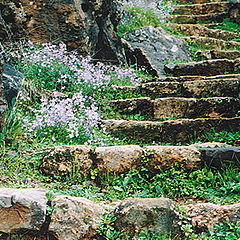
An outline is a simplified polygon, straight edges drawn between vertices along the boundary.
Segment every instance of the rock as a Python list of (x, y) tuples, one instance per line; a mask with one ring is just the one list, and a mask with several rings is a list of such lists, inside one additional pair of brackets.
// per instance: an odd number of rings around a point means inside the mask
[(208, 166), (211, 166), (219, 168), (223, 166), (224, 165), (228, 165), (234, 163), (234, 164), (239, 166), (240, 164), (240, 147), (233, 147), (229, 146), (231, 147), (219, 148), (208, 148), (201, 150), (202, 158), (202, 162)]
[(146, 168), (150, 170), (148, 171), (155, 172), (159, 171), (159, 169), (168, 169), (168, 168), (177, 164), (185, 169), (198, 169), (201, 164), (201, 157), (200, 153), (195, 147), (181, 146), (147, 146), (143, 148), (145, 153), (146, 159)]
[(87, 199), (79, 197), (73, 197), (69, 196), (59, 195), (54, 199), (53, 204), (54, 209), (51, 218), (51, 222), (49, 226), (49, 230), (58, 240), (62, 240), (91, 239), (96, 233), (97, 228), (100, 221), (100, 217), (104, 212), (103, 208), (97, 204)]
[(235, 131), (239, 131), (240, 117), (235, 117), (233, 118), (209, 118), (187, 119), (182, 119), (162, 121), (150, 121), (118, 120), (111, 119), (102, 121), (107, 131), (116, 136), (126, 136), (128, 139), (140, 141), (148, 144), (153, 142), (157, 143), (184, 144), (188, 144), (194, 141), (207, 141), (207, 137), (206, 132), (212, 133), (214, 127), (214, 130), (216, 133), (224, 131), (234, 132)]
[(178, 219), (175, 208), (174, 203), (170, 200), (166, 198), (146, 198), (142, 199), (136, 198), (129, 198), (124, 200), (118, 205), (114, 211), (114, 215), (116, 219), (114, 226), (118, 231), (123, 231), (126, 237), (131, 237), (131, 239), (137, 238), (138, 234), (142, 231), (146, 232), (150, 232), (154, 234), (163, 234), (171, 232), (171, 236), (176, 236), (174, 235), (181, 233), (177, 224)]
[(219, 75), (227, 73), (232, 73), (234, 72), (234, 68), (235, 62), (232, 60), (224, 59), (221, 59), (217, 60), (209, 60), (197, 62), (182, 63), (176, 64), (172, 64), (165, 65), (165, 69), (166, 73), (171, 74), (175, 76), (195, 75), (202, 76), (202, 75), (206, 76), (210, 76)]
[(216, 59), (224, 59), (222, 58), (234, 60), (235, 59), (240, 58), (240, 51), (236, 50), (226, 50), (228, 51), (222, 50), (212, 50), (202, 51), (200, 50), (196, 52), (195, 56), (199, 59), (203, 60)]
[(151, 98), (143, 97), (138, 97), (140, 98), (127, 99), (121, 100), (123, 99), (118, 100), (114, 100), (109, 102), (110, 106), (114, 108), (114, 111), (118, 112), (121, 114), (140, 114), (143, 116), (153, 116), (153, 104), (150, 99)]
[(232, 41), (224, 41), (224, 40), (211, 37), (206, 37), (198, 36), (200, 37), (192, 36), (187, 36), (189, 37), (184, 37), (180, 38), (191, 44), (196, 44), (200, 46), (200, 48), (210, 49), (221, 50), (226, 50), (239, 49), (240, 45), (240, 43), (236, 41), (230, 40)]
[(232, 78), (225, 78), (227, 79), (221, 78), (223, 79), (212, 79), (196, 81), (188, 81), (183, 83), (182, 88), (182, 95), (185, 97), (205, 98), (210, 97), (233, 97), (237, 98), (239, 86), (240, 84), (239, 79), (235, 78), (231, 79)]
[(203, 37), (207, 37), (220, 39), (228, 41), (231, 40), (236, 39), (238, 36), (238, 34), (233, 32), (226, 31), (219, 29), (212, 29), (199, 24), (178, 24), (170, 23), (166, 25), (172, 29), (172, 31), (173, 31), (177, 33), (181, 33), (187, 36)]
[(2, 80), (3, 81), (4, 93), (9, 106), (13, 106), (12, 105), (16, 99), (18, 94), (21, 89), (21, 87), (24, 77), (25, 76), (10, 65), (6, 63), (4, 65), (4, 70)]
[(205, 15), (215, 13), (227, 13), (227, 12), (229, 8), (229, 3), (226, 1), (222, 2), (211, 2), (211, 4), (195, 4), (177, 5), (175, 6), (173, 11), (173, 15)]
[(56, 146), (52, 148), (45, 153), (40, 167), (43, 173), (47, 175), (53, 176), (60, 176), (64, 177), (70, 174), (81, 174), (85, 176), (89, 175), (89, 171), (92, 166), (93, 161), (91, 156), (92, 152), (92, 148), (90, 146), (80, 145), (67, 145), (63, 146)]
[(190, 61), (191, 59), (187, 44), (183, 41), (172, 36), (167, 34), (164, 30), (160, 28), (156, 29), (150, 26), (148, 27), (144, 27), (133, 32), (127, 35), (126, 39), (127, 39), (133, 50), (133, 53), (136, 58), (136, 63), (141, 67), (145, 69), (154, 76), (158, 76), (165, 75), (164, 68), (164, 64), (168, 61)]
[(235, 21), (236, 23), (240, 24), (240, 1), (238, 0), (230, 0), (229, 16), (231, 20)]
[(121, 173), (129, 171), (135, 169), (140, 165), (143, 152), (142, 148), (140, 146), (132, 145), (126, 145), (124, 146), (99, 147), (95, 149), (96, 156), (96, 161), (97, 169), (99, 170), (100, 174), (106, 175), (108, 173), (112, 174), (113, 173)]
[(19, 189), (1, 188), (0, 191), (0, 232), (8, 233), (12, 233), (17, 232), (23, 229), (26, 230), (39, 230), (45, 221), (46, 213), (47, 200), (46, 195), (46, 191), (42, 190), (34, 189)]
[[(125, 63), (125, 58), (122, 49), (121, 39), (117, 36), (116, 31), (117, 25), (119, 21), (119, 17), (116, 13), (116, 4), (108, 0), (101, 0), (97, 1), (93, 0), (76, 0), (66, 1), (54, 0), (50, 1), (46, 0), (27, 1), (23, 0), (16, 1), (10, 0), (3, 0), (1, 3), (1, 16), (3, 20), (0, 35), (3, 36), (4, 42), (10, 41), (14, 42), (23, 39), (28, 39), (35, 43), (41, 43), (52, 42), (59, 43), (63, 42), (67, 45), (68, 49), (77, 49), (80, 54), (84, 55), (89, 54), (94, 58), (98, 60), (100, 59), (118, 64)], [(114, 30), (111, 24), (113, 22)]]
[(0, 57), (0, 130), (4, 123), (5, 117), (5, 116), (8, 106), (7, 107), (7, 102), (5, 97), (3, 88), (2, 83), (3, 66), (4, 64), (3, 60)]
[(186, 118), (209, 117), (233, 117), (237, 114), (240, 109), (240, 103), (239, 99), (235, 98), (220, 97), (208, 98), (197, 99), (193, 98), (171, 97), (169, 98), (159, 98), (154, 101), (154, 119), (167, 119), (168, 117), (173, 118)]
[(187, 216), (190, 220), (191, 225), (192, 225), (194, 230), (199, 233), (205, 232), (208, 230), (213, 230), (214, 225), (221, 223), (228, 222), (236, 224), (239, 221), (240, 217), (240, 205), (239, 203), (231, 205), (224, 205), (222, 206), (217, 204), (207, 203), (198, 203), (196, 204), (192, 204), (185, 206)]

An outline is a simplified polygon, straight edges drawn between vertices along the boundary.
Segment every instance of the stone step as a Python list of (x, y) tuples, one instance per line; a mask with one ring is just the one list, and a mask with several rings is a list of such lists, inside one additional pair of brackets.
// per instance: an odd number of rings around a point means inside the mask
[(206, 27), (199, 24), (178, 24), (170, 23), (166, 25), (169, 27), (170, 27), (173, 32), (177, 33), (181, 33), (187, 36), (204, 37), (216, 38), (219, 39), (228, 41), (234, 39), (235, 39), (239, 36), (240, 36), (239, 34), (231, 32), (218, 29), (211, 29)]
[(186, 24), (190, 24), (207, 23), (216, 23), (224, 21), (222, 20), (228, 17), (226, 13), (210, 13), (212, 14), (194, 15), (170, 15), (168, 18), (169, 21), (173, 23)]
[[(240, 203), (224, 205), (210, 203), (203, 199), (174, 198), (174, 201), (169, 198), (163, 197), (128, 197), (125, 199), (112, 202), (108, 200), (102, 201), (104, 192), (107, 195), (112, 192), (103, 188), (100, 194), (99, 189), (93, 185), (96, 192), (90, 196), (98, 202), (92, 201), (85, 197), (78, 197), (75, 190), (69, 195), (51, 192), (47, 189), (43, 189), (31, 188), (25, 185), (25, 189), (13, 188), (6, 188), (2, 187), (0, 190), (1, 214), (0, 225), (0, 234), (1, 240), (19, 239), (23, 240), (52, 239), (66, 240), (95, 239), (112, 239), (114, 238), (104, 237), (99, 230), (103, 228), (103, 215), (105, 216), (104, 221), (111, 224), (111, 231), (117, 232), (121, 232), (121, 239), (144, 239), (138, 234), (141, 232), (146, 232), (154, 234), (169, 235), (175, 239), (185, 239), (178, 236), (184, 236), (180, 226), (187, 223), (197, 234), (195, 239), (209, 231), (214, 232), (215, 225), (224, 224), (237, 225), (239, 219)], [(132, 180), (127, 177), (119, 191), (125, 191), (125, 185), (130, 186)], [(153, 193), (158, 192), (155, 185), (152, 189)], [(179, 155), (173, 153), (171, 161), (176, 161), (173, 157)], [(160, 150), (158, 154), (161, 158), (163, 155)], [(168, 186), (176, 185), (175, 181)], [(182, 158), (182, 162), (189, 161)], [(50, 211), (51, 209), (51, 218), (48, 216)], [(161, 159), (157, 159), (160, 165)], [(103, 185), (106, 186), (106, 179)], [(187, 160), (191, 156), (186, 156)], [(134, 196), (134, 192), (129, 196)], [(43, 230), (47, 229), (45, 234)], [(230, 239), (238, 239), (236, 238), (227, 238)]]
[(223, 74), (225, 75), (207, 76), (183, 76), (175, 77), (169, 76), (158, 78), (153, 78), (145, 79), (141, 82), (143, 83), (162, 82), (181, 82), (192, 81), (209, 80), (218, 80), (225, 79), (223, 80), (231, 79), (235, 79), (240, 81), (240, 74)]
[(226, 41), (219, 39), (207, 37), (199, 37), (191, 36), (189, 37), (181, 37), (190, 45), (194, 44), (193, 43), (197, 44), (199, 49), (208, 50), (212, 49), (216, 50), (240, 50), (240, 42), (234, 41)]
[(183, 144), (188, 144), (194, 141), (199, 141), (204, 142), (208, 141), (207, 137), (210, 132), (214, 131), (216, 133), (224, 131), (235, 132), (239, 131), (240, 121), (240, 117), (233, 118), (209, 118), (187, 119), (169, 120), (160, 122), (154, 121), (145, 121), (123, 120), (116, 120), (112, 119), (103, 121), (103, 124), (106, 130), (112, 134), (117, 137), (127, 137), (133, 141), (137, 141), (148, 144), (153, 142), (158, 143)]
[(240, 109), (240, 100), (235, 98), (227, 97), (201, 98), (203, 99), (190, 98), (174, 97), (170, 97), (166, 98), (160, 98), (153, 100), (149, 98), (139, 98), (120, 100), (114, 100), (107, 103), (116, 111), (121, 114), (125, 114), (129, 115), (134, 114), (140, 114), (141, 116), (145, 116), (145, 119), (164, 120), (170, 118), (189, 118), (206, 117), (210, 118), (223, 117), (235, 117)]
[(235, 117), (240, 110), (240, 100), (235, 98), (231, 98), (227, 97), (223, 98), (216, 97), (212, 98), (204, 98), (200, 99), (192, 98), (177, 98), (174, 97), (170, 98), (163, 98), (155, 99), (153, 103), (153, 115), (154, 113), (153, 119), (158, 120), (162, 120), (170, 118), (175, 118), (173, 119), (182, 118), (195, 118), (202, 117), (206, 118), (227, 117)]
[(225, 161), (226, 165), (231, 159), (235, 162), (239, 156), (240, 158), (240, 147), (233, 147), (229, 145), (218, 143), (207, 143), (203, 144), (195, 144), (188, 146), (162, 146), (158, 145), (152, 146), (124, 145), (104, 147), (98, 147), (94, 148), (89, 146), (79, 145), (66, 145), (53, 147), (45, 151), (42, 160), (41, 167), (41, 171), (46, 175), (54, 177), (55, 176), (63, 177), (72, 173), (74, 164), (79, 173), (88, 176), (93, 169), (97, 169), (100, 175), (111, 174), (117, 175), (144, 166), (148, 169), (150, 173), (154, 173), (159, 172), (159, 169), (167, 169), (177, 163), (182, 167), (188, 170), (198, 169), (206, 165), (220, 168)]
[(175, 5), (172, 14), (181, 15), (203, 15), (218, 14), (227, 13), (229, 9), (230, 5), (229, 2), (225, 1), (227, 2), (216, 2), (197, 4), (193, 4), (179, 5)]
[(234, 60), (238, 58), (240, 58), (240, 51), (234, 50), (227, 50), (229, 51), (221, 50), (212, 50), (202, 51), (200, 50), (196, 52), (195, 56), (200, 60), (220, 59), (227, 59)]
[[(196, 4), (209, 3), (210, 1), (208, 0), (178, 0), (177, 3), (180, 4)], [(211, 0), (212, 3), (213, 2), (226, 2), (223, 0)]]
[(141, 85), (139, 91), (145, 96), (152, 98), (152, 99), (166, 97), (177, 97), (175, 96), (200, 98), (205, 97), (238, 97), (240, 84), (240, 80), (236, 78), (230, 79), (212, 79), (195, 81), (175, 82), (156, 82), (146, 83)]
[(174, 76), (185, 76), (189, 75), (191, 76), (195, 75), (200, 76), (211, 76), (227, 74), (234, 73), (240, 70), (239, 65), (240, 60), (239, 58), (235, 60), (222, 59), (210, 60), (208, 60), (196, 62), (180, 63), (176, 64), (171, 63), (166, 65), (164, 69), (167, 74), (171, 74)]

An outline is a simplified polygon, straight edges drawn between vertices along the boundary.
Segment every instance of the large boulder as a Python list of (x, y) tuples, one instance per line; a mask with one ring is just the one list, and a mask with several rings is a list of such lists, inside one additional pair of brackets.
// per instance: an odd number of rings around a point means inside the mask
[(99, 205), (89, 200), (84, 198), (59, 195), (54, 199), (53, 204), (54, 209), (51, 218), (51, 222), (49, 226), (49, 231), (59, 240), (66, 240), (87, 239), (91, 239), (96, 233), (97, 228), (100, 221), (100, 217), (104, 212), (103, 208)]
[(69, 49), (77, 49), (80, 54), (89, 54), (96, 59), (101, 59), (119, 64), (126, 62), (122, 51), (121, 42), (120, 38), (115, 34), (121, 13), (117, 12), (117, 4), (113, 4), (113, 1), (107, 0), (102, 0), (98, 1), (92, 0), (69, 0), (65, 1), (55, 0), (50, 1), (46, 0), (37, 0), (33, 1), (21, 0), (3, 0), (0, 4), (1, 16), (4, 21), (0, 21), (0, 34), (3, 38), (4, 42), (9, 41), (18, 41), (22, 39), (28, 39), (36, 43), (56, 42), (55, 43), (63, 42), (67, 45)]
[(126, 237), (130, 237), (133, 239), (138, 236), (140, 232), (150, 232), (155, 235), (160, 234), (165, 234), (171, 232), (172, 236), (180, 235), (180, 229), (178, 223), (179, 219), (175, 207), (174, 202), (169, 199), (165, 198), (142, 198), (144, 199), (136, 198), (130, 198), (124, 200), (118, 205), (114, 211), (114, 216), (116, 217), (115, 226), (114, 226), (116, 230), (124, 232), (126, 235)]
[(4, 94), (7, 101), (9, 107), (10, 106), (11, 107), (14, 103), (21, 88), (24, 77), (24, 75), (20, 72), (10, 65), (6, 63), (4, 65), (4, 70), (2, 78), (2, 81), (4, 90)]
[(47, 202), (46, 191), (42, 190), (32, 189), (19, 189), (1, 188), (0, 191), (0, 232), (9, 233), (19, 232), (21, 230), (39, 230), (45, 221), (46, 215)]
[(154, 28), (151, 26), (147, 27), (144, 27), (133, 32), (127, 35), (126, 38), (130, 45), (128, 48), (127, 55), (131, 64), (137, 63), (141, 67), (146, 69), (150, 73), (155, 76), (165, 75), (164, 66), (167, 62), (182, 61), (187, 62), (191, 60), (191, 56), (187, 45), (184, 41), (168, 34), (161, 28)]
[(4, 55), (4, 49), (0, 42), (0, 51), (1, 49), (0, 56), (0, 128), (3, 126), (7, 109), (12, 106), (21, 88), (22, 82), (24, 78), (23, 74), (22, 74), (10, 65), (6, 63), (5, 64)]

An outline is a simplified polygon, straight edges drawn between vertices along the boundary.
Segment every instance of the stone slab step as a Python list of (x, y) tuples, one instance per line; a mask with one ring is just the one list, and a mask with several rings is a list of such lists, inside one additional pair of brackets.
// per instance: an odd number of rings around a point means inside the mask
[(240, 100), (235, 98), (227, 97), (201, 98), (203, 99), (190, 98), (174, 97), (169, 97), (167, 98), (160, 98), (153, 100), (149, 98), (137, 98), (121, 100), (116, 100), (108, 102), (108, 103), (114, 110), (121, 114), (140, 114), (141, 116), (145, 116), (145, 119), (153, 120), (164, 120), (170, 118), (175, 118), (173, 119), (182, 118), (213, 117), (235, 117), (240, 109)]
[(226, 1), (227, 2), (215, 2), (199, 4), (193, 4), (179, 5), (175, 5), (172, 14), (181, 15), (203, 15), (220, 13), (220, 14), (229, 12), (228, 11), (230, 6), (230, 3)]
[(227, 50), (229, 51), (221, 50), (212, 50), (202, 51), (200, 50), (196, 52), (195, 56), (200, 60), (220, 59), (225, 59), (234, 60), (238, 58), (240, 58), (240, 51), (234, 50)]
[(228, 161), (232, 158), (234, 162), (240, 155), (240, 147), (223, 146), (219, 143), (207, 143), (207, 145), (202, 144), (186, 146), (161, 146), (157, 145), (153, 146), (147, 146), (141, 147), (137, 145), (124, 145), (104, 147), (99, 147), (95, 148), (82, 145), (66, 145), (53, 147), (45, 151), (42, 159), (41, 170), (45, 175), (52, 176), (58, 176), (62, 177), (72, 173), (74, 165), (76, 169), (79, 169), (78, 173), (84, 174), (86, 176), (90, 175), (91, 170), (96, 169), (100, 175), (104, 175), (108, 173), (113, 174), (120, 174), (144, 166), (152, 173), (157, 173), (161, 169), (167, 169), (177, 163), (182, 167), (186, 169), (198, 169), (212, 162), (211, 165), (221, 167), (220, 160)]
[(153, 101), (148, 97), (142, 97), (138, 98), (124, 99), (108, 101), (107, 104), (109, 106), (114, 109), (114, 111), (119, 113), (122, 114), (132, 115), (135, 114), (140, 114), (141, 116), (145, 116), (149, 118), (150, 119), (152, 119), (154, 114), (153, 111)]
[(191, 36), (189, 37), (182, 37), (188, 44), (192, 45), (193, 43), (197, 44), (199, 49), (208, 50), (212, 49), (216, 50), (240, 50), (240, 42), (234, 41), (226, 41), (219, 39), (207, 37), (199, 37)]
[(154, 100), (153, 108), (153, 112), (154, 116), (153, 119), (157, 120), (161, 120), (169, 118), (194, 118), (203, 117), (207, 118), (226, 117), (235, 117), (240, 109), (240, 100), (235, 98), (231, 98), (227, 97), (223, 98), (216, 97), (212, 98), (204, 98), (200, 99), (192, 98), (177, 98), (173, 97), (171, 98), (160, 98)]
[(188, 119), (170, 120), (159, 122), (155, 121), (144, 121), (122, 120), (116, 120), (112, 119), (108, 120), (104, 120), (103, 123), (107, 131), (118, 137), (121, 136), (125, 136), (132, 140), (138, 141), (144, 143), (149, 143), (154, 142), (158, 143), (183, 144), (188, 144), (195, 140), (207, 141), (207, 136), (209, 132), (215, 130), (213, 131), (217, 133), (223, 131), (231, 131), (229, 132), (239, 131), (240, 121), (240, 117), (233, 118), (210, 118)]
[(173, 23), (185, 24), (189, 24), (206, 23), (216, 23), (224, 21), (222, 20), (228, 17), (226, 13), (210, 13), (212, 14), (196, 15), (170, 15), (168, 18), (169, 21)]
[(239, 63), (240, 59), (233, 60), (223, 59), (219, 59), (215, 60), (208, 60), (196, 62), (192, 62), (175, 64), (171, 63), (166, 65), (164, 69), (167, 74), (171, 74), (174, 76), (198, 75), (199, 76), (211, 76), (227, 74), (233, 73), (238, 70), (239, 70)]
[[(178, 0), (177, 3), (180, 4), (196, 4), (209, 3), (209, 0)], [(211, 2), (226, 2), (223, 0), (211, 0)]]
[(177, 33), (181, 33), (187, 36), (204, 37), (205, 37), (215, 38), (229, 41), (228, 40), (236, 39), (239, 35), (239, 34), (231, 32), (218, 29), (211, 29), (206, 27), (199, 24), (178, 24), (170, 23), (166, 25), (169, 27), (170, 27), (173, 32)]
[(220, 80), (220, 79), (224, 80), (231, 79), (235, 79), (240, 81), (240, 74), (223, 74), (225, 75), (207, 76), (183, 76), (175, 77), (169, 76), (158, 78), (154, 78), (144, 79), (142, 83), (163, 82), (181, 82), (192, 81), (209, 80)]
[(234, 79), (228, 78), (230, 79), (215, 79), (201, 80), (178, 82), (155, 82), (142, 84), (139, 91), (145, 96), (152, 98), (152, 99), (166, 97), (192, 97), (196, 98), (209, 97), (238, 97), (239, 91), (240, 81), (236, 78), (232, 78)]

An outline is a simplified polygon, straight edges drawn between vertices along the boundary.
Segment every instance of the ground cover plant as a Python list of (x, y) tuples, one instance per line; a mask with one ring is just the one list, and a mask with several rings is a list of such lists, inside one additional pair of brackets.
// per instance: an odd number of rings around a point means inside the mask
[(140, 0), (136, 0), (132, 1), (124, 1), (124, 6), (126, 10), (123, 15), (123, 17), (118, 28), (118, 32), (119, 36), (123, 37), (129, 33), (135, 30), (145, 26), (149, 26), (158, 27), (163, 26), (163, 24), (166, 20), (167, 18), (173, 10), (173, 8), (171, 2), (163, 1), (164, 0), (159, 1), (155, 1), (147, 2)]
[[(103, 143), (97, 135), (100, 134), (98, 130), (101, 118), (98, 106), (108, 100), (115, 99), (114, 91), (118, 85), (137, 85), (139, 82), (139, 78), (133, 69), (121, 69), (117, 67), (107, 66), (101, 63), (92, 64), (90, 58), (78, 58), (75, 52), (68, 53), (64, 44), (58, 46), (50, 44), (45, 44), (42, 46), (35, 46), (31, 43), (28, 43), (28, 47), (23, 49), (11, 52), (9, 54), (11, 62), (15, 64), (18, 69), (23, 72), (26, 78), (24, 86), (23, 96), (20, 96), (18, 108), (20, 117), (28, 131), (33, 137), (48, 138), (51, 136), (52, 140), (65, 143), (69, 141), (81, 144), (88, 142), (86, 141)], [(119, 99), (123, 97), (120, 92), (118, 94)], [(57, 139), (60, 135), (62, 139)]]

